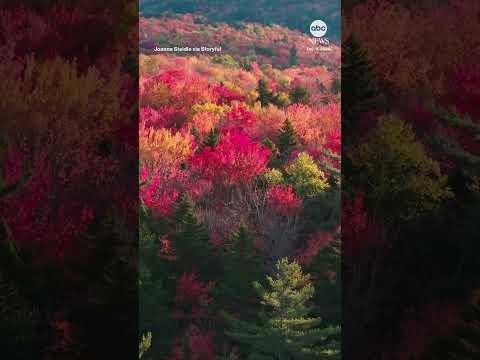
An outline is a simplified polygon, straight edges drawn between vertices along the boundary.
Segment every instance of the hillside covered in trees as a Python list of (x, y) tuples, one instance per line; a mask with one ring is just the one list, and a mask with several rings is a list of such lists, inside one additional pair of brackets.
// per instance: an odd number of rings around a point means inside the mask
[(235, 28), (225, 24), (196, 22), (196, 17), (188, 14), (172, 18), (141, 18), (140, 41), (142, 51), (156, 46), (200, 46), (207, 42), (212, 46), (222, 45), (221, 53), (210, 54), (145, 52), (140, 58), (140, 293), (140, 347), (144, 359), (297, 359), (338, 359), (340, 355), (340, 150), (340, 88), (338, 47), (332, 45), (332, 51), (308, 57), (304, 49), (308, 40), (306, 36), (286, 28), (247, 23)]
[(140, 12), (143, 17), (157, 17), (163, 15), (167, 12), (171, 15), (190, 13), (201, 15), (209, 22), (225, 22), (229, 24), (234, 24), (244, 21), (266, 25), (271, 25), (275, 24), (308, 33), (308, 28), (312, 21), (318, 19), (324, 20), (329, 26), (329, 33), (332, 39), (339, 41), (340, 37), (341, 17), (340, 11), (341, 7), (341, 1), (306, 1), (284, 0), (260, 0), (256, 1), (248, 0), (229, 0), (225, 1), (205, 0), (188, 0), (184, 1), (168, 0), (164, 1), (150, 0), (140, 0)]
[[(312, 51), (312, 37), (301, 32), (280, 26), (276, 24), (266, 26), (256, 23), (241, 22), (233, 26), (224, 22), (216, 23), (207, 23), (201, 16), (189, 14), (174, 17), (146, 18), (140, 18), (140, 52), (149, 54), (153, 52), (156, 46), (161, 47), (190, 47), (194, 44), (199, 46), (222, 47), (222, 54), (231, 56), (240, 63), (247, 64), (254, 61), (260, 64), (270, 64), (278, 68), (291, 67), (300, 64), (304, 67), (319, 66), (324, 65), (334, 72), (340, 61), (340, 47), (333, 42), (323, 51)], [(294, 50), (296, 58), (291, 58)], [(185, 53), (177, 53), (181, 55), (189, 55)]]

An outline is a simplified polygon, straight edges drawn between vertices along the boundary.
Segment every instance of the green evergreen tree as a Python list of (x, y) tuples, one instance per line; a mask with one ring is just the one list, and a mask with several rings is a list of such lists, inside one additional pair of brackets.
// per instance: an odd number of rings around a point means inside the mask
[[(319, 316), (316, 310), (321, 310), (322, 319), (327, 323), (332, 324), (340, 323), (341, 321), (342, 300), (341, 293), (342, 288), (341, 271), (342, 266), (341, 261), (341, 240), (339, 235), (333, 239), (329, 244), (319, 251), (307, 268), (314, 279), (315, 295), (312, 300), (316, 306), (313, 312), (315, 315)], [(342, 209), (337, 204), (338, 212)], [(340, 205), (339, 196), (336, 199)]]
[(260, 101), (262, 107), (266, 106), (271, 103), (273, 99), (273, 95), (271, 91), (268, 88), (268, 83), (266, 78), (261, 78), (258, 82), (257, 89), (258, 95), (258, 101)]
[(265, 309), (260, 313), (260, 325), (236, 319), (226, 314), (225, 318), (231, 329), (227, 334), (236, 341), (249, 347), (247, 360), (262, 359), (280, 360), (287, 359), (340, 359), (340, 350), (337, 338), (340, 333), (340, 328), (331, 326), (322, 328), (318, 327), (321, 319), (308, 317), (312, 310), (307, 304), (314, 295), (314, 289), (309, 275), (304, 274), (299, 264), (295, 262), (290, 262), (286, 259), (281, 259), (276, 266), (277, 272), (273, 277), (267, 276), (268, 289), (257, 282), (254, 285)]
[(291, 153), (298, 145), (298, 137), (294, 128), (289, 119), (286, 119), (281, 129), (280, 128), (280, 133), (278, 139), (278, 148), (283, 158), (288, 157)]
[(217, 278), (220, 270), (217, 258), (211, 254), (212, 248), (207, 230), (203, 224), (198, 221), (194, 213), (194, 205), (192, 200), (188, 193), (184, 193), (179, 199), (174, 217), (176, 231), (171, 236), (176, 258), (175, 265), (178, 274), (194, 270), (198, 270), (204, 279), (212, 279)]
[(200, 138), (200, 134), (197, 128), (195, 127), (193, 127), (190, 132), (193, 137), (198, 141)]
[(215, 147), (218, 143), (220, 135), (220, 133), (218, 129), (216, 128), (212, 128), (212, 129), (207, 136), (203, 144), (205, 146)]
[(196, 219), (194, 213), (194, 205), (190, 195), (187, 193), (183, 193), (179, 198), (175, 206), (174, 222), (178, 231), (182, 226), (190, 224), (196, 223)]
[(342, 46), (342, 100), (345, 106), (342, 106), (342, 135), (347, 137), (351, 135), (353, 136), (354, 130), (351, 123), (362, 113), (373, 109), (378, 106), (379, 92), (377, 88), (373, 67), (368, 58), (367, 54), (363, 49), (353, 34), (351, 34)]
[(295, 45), (290, 48), (290, 66), (293, 67), (298, 65), (298, 58), (296, 46)]
[(430, 145), (435, 149), (443, 153), (445, 157), (457, 164), (455, 172), (450, 175), (453, 190), (457, 194), (461, 194), (470, 198), (476, 198), (479, 192), (477, 183), (480, 178), (480, 156), (474, 151), (468, 149), (464, 146), (456, 139), (450, 135), (450, 131), (463, 133), (463, 138), (480, 139), (480, 124), (469, 116), (459, 114), (455, 108), (443, 109), (445, 108), (438, 108), (433, 110), (436, 118), (448, 130), (444, 131), (438, 131), (429, 135), (428, 140)]
[(242, 58), (239, 63), (240, 67), (246, 71), (251, 71), (253, 68), (251, 64), (250, 59), (246, 58)]
[(149, 332), (147, 333), (142, 335), (141, 339), (139, 343), (139, 358), (140, 360), (147, 351), (148, 351), (151, 346), (152, 335), (151, 332)]
[(263, 275), (262, 268), (263, 268), (261, 259), (255, 252), (253, 241), (253, 237), (244, 221), (242, 221), (239, 226), (238, 230), (234, 232), (231, 241), (231, 245), (227, 251), (222, 257), (223, 262), (224, 274), (222, 281), (219, 285), (218, 290), (218, 297), (224, 299), (224, 303), (221, 308), (240, 313), (241, 317), (252, 318), (255, 316), (256, 310), (252, 305), (256, 299), (256, 294), (251, 284), (255, 281), (260, 280)]
[(291, 101), (291, 103), (295, 103), (308, 104), (308, 103), (310, 99), (310, 94), (308, 90), (304, 87), (300, 85), (297, 85), (291, 89), (289, 95), (289, 97)]
[[(142, 338), (139, 346), (143, 346), (143, 354), (151, 347), (156, 356), (167, 356), (170, 345), (173, 340), (173, 336), (175, 332), (175, 323), (171, 320), (168, 305), (169, 301), (174, 297), (175, 284), (168, 276), (171, 272), (170, 264), (158, 256), (159, 239), (165, 232), (164, 224), (158, 225), (146, 207), (142, 207), (140, 212), (139, 227), (139, 241), (138, 252), (139, 256), (138, 277), (138, 301), (139, 333), (147, 335), (146, 339)], [(153, 331), (156, 335), (154, 339), (148, 335)]]
[(333, 94), (337, 94), (340, 93), (341, 89), (341, 82), (339, 78), (334, 78), (332, 81), (331, 85), (330, 90)]

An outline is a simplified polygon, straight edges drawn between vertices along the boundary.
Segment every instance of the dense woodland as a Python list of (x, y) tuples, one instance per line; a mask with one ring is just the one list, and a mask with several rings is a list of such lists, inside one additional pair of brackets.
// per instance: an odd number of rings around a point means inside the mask
[[(147, 53), (140, 58), (140, 315), (141, 346), (144, 358), (183, 359), (339, 359), (341, 310), (340, 293), (340, 126), (339, 49), (333, 44), (331, 52), (316, 56), (305, 54), (309, 39), (299, 32), (276, 26), (272, 27), (246, 23), (236, 28), (223, 24), (202, 24), (194, 15), (185, 15), (175, 18), (141, 19), (140, 35), (141, 47)], [(153, 46), (198, 46), (204, 43), (224, 48), (221, 54), (204, 55), (152, 54), (147, 50)]]
[(308, 33), (308, 28), (312, 21), (318, 19), (322, 19), (329, 25), (329, 36), (338, 41), (340, 37), (341, 13), (341, 2), (336, 0), (328, 1), (269, 0), (228, 0), (224, 1), (206, 0), (184, 0), (180, 1), (172, 0), (159, 1), (155, 0), (140, 0), (140, 12), (143, 17), (159, 17), (167, 13), (171, 16), (177, 16), (188, 13), (194, 13), (201, 16), (205, 22), (222, 22), (235, 25), (244, 21), (266, 25), (278, 25)]
[(135, 2), (104, 1), (100, 8), (97, 1), (85, 0), (59, 4), (53, 0), (24, 3), (5, 1), (10, 7), (0, 9), (0, 110), (2, 114), (0, 122), (0, 343), (2, 359), (131, 359), (137, 356), (137, 305), (138, 153), (137, 136), (138, 80), (136, 50), (138, 46), (138, 10)]
[[(19, 7), (17, 1), (3, 1), (8, 7), (0, 11), (0, 112), (0, 342), (3, 359), (133, 359), (140, 349), (141, 359), (305, 359), (340, 358), (360, 360), (478, 360), (480, 339), (479, 250), (480, 173), (479, 120), (480, 49), (478, 41), (480, 4), (473, 0), (432, 0), (412, 1), (362, 0), (344, 1), (342, 55), (338, 46), (312, 57), (306, 52), (309, 42), (304, 29), (271, 11), (272, 21), (252, 7), (244, 7), (245, 15), (225, 0), (221, 13), (207, 12), (208, 1), (182, 2), (165, 1), (148, 15), (145, 0), (138, 37), (136, 2), (86, 0), (55, 7), (56, 0), (35, 1), (35, 8)], [(190, 46), (194, 44), (223, 47), (221, 54), (152, 54), (152, 45)], [(138, 70), (136, 51), (139, 41), (142, 53)], [(327, 19), (335, 10), (314, 17)], [(189, 14), (201, 9), (203, 16)]]
[(381, 1), (367, 0), (348, 7), (343, 17), (342, 68), (342, 212), (343, 337), (343, 356), (348, 359), (478, 359), (480, 351), (479, 309), (478, 294), (480, 275), (479, 239), (480, 231), (478, 217), (480, 208), (479, 177), (479, 101), (480, 69), (478, 65), (480, 50), (476, 34), (480, 30), (478, 1)]
[[(188, 14), (173, 17), (147, 18), (140, 18), (140, 52), (145, 53), (151, 53), (156, 46), (162, 47), (185, 46), (216, 46), (222, 47), (222, 55), (233, 57), (241, 65), (247, 66), (251, 62), (255, 62), (261, 65), (268, 64), (281, 69), (292, 67), (299, 64), (306, 68), (322, 65), (326, 66), (330, 72), (337, 70), (340, 59), (340, 48), (333, 41), (326, 51), (313, 52), (309, 51), (313, 46), (311, 36), (307, 36), (297, 30), (290, 29), (276, 24), (266, 26), (256, 23), (242, 22), (232, 25), (225, 23), (209, 23), (204, 21), (201, 16)], [(178, 53), (177, 55), (189, 55), (189, 53)]]

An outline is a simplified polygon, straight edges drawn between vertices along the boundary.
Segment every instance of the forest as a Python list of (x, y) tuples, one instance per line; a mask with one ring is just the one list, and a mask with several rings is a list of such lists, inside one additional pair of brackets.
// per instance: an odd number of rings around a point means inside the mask
[[(340, 53), (338, 45), (332, 45), (332, 51), (308, 55), (309, 38), (300, 32), (279, 26), (245, 22), (235, 27), (222, 23), (206, 23), (194, 14), (173, 17), (141, 18), (140, 25), (140, 98), (139, 150), (140, 154), (140, 270), (139, 281), (141, 352), (142, 358), (185, 359), (339, 359), (341, 310), (340, 237)], [(148, 51), (156, 46), (203, 46), (222, 46), (222, 54), (156, 53)]]
[(344, 2), (342, 37), (342, 225), (343, 324), (342, 329), (343, 357), (350, 359), (477, 359), (480, 352), (479, 309), (479, 227), (478, 216), (480, 208), (479, 177), (479, 95), (478, 88), (480, 77), (478, 39), (469, 35), (480, 31), (478, 19), (480, 3), (476, 1), (439, 0), (407, 1), (368, 0)]
[[(0, 300), (0, 357), (7, 359), (77, 360), (129, 359), (155, 360), (351, 359), (360, 360), (477, 360), (480, 353), (480, 221), (480, 107), (480, 42), (480, 3), (475, 0), (344, 0), (341, 8), (336, 1), (255, 1), (195, 1), (139, 1), (93, 1), (38, 0), (33, 3), (7, 0), (0, 11)], [(313, 52), (308, 27), (312, 17), (328, 20), (329, 51)], [(155, 47), (222, 47), (221, 53), (155, 52)]]
[(137, 327), (138, 165), (138, 56), (134, 54), (138, 46), (138, 9), (135, 1), (106, 1), (101, 3), (88, 0), (59, 2), (55, 0), (42, 0), (34, 2), (2, 1), (0, 12), (0, 109), (2, 116), (0, 123), (0, 342), (2, 359), (130, 359), (138, 357)]
[(336, 41), (340, 40), (341, 14), (341, 2), (336, 0), (330, 1), (316, 1), (274, 0), (229, 0), (225, 1), (205, 0), (184, 0), (180, 1), (172, 0), (159, 1), (155, 0), (140, 0), (140, 13), (142, 17), (154, 18), (168, 14), (172, 17), (179, 16), (183, 14), (194, 13), (199, 16), (200, 21), (213, 23), (221, 22), (233, 25), (243, 22), (258, 23), (262, 25), (278, 25), (303, 32), (308, 32), (308, 26), (314, 19), (324, 19), (329, 25), (329, 36)]

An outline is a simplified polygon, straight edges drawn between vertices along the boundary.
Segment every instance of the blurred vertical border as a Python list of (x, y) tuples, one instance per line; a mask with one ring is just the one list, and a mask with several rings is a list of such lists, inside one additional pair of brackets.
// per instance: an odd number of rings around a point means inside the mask
[(480, 355), (480, 304), (478, 295), (480, 287), (480, 224), (477, 217), (480, 212), (480, 132), (480, 68), (479, 23), (480, 3), (474, 0), (422, 0), (416, 1), (394, 0), (345, 0), (343, 4), (342, 51), (342, 193), (343, 328), (343, 359), (367, 360), (380, 359), (403, 360), (479, 359)]
[(1, 1), (0, 18), (0, 357), (6, 359), (132, 359), (138, 357), (137, 326), (138, 139), (138, 1), (66, 1), (40, 0), (36, 1)]

